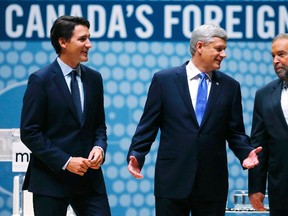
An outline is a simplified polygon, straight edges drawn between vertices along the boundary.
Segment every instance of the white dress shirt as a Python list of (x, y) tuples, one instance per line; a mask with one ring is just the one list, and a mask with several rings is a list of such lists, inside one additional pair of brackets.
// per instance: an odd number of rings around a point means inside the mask
[[(200, 82), (201, 78), (200, 80), (199, 74), (202, 73), (199, 69), (195, 67), (191, 60), (190, 60), (188, 64), (186, 66), (186, 70), (188, 83), (190, 95), (194, 109), (195, 111), (196, 105), (197, 96), (198, 90), (198, 86)], [(211, 87), (211, 81), (212, 73), (210, 72), (206, 74), (208, 78), (208, 80), (206, 77), (206, 80), (208, 88), (207, 97), (207, 102), (208, 100), (209, 94)]]
[[(68, 87), (71, 94), (71, 89), (70, 85), (71, 79), (70, 72), (75, 69), (73, 68), (72, 68), (66, 64), (65, 64), (58, 56), (57, 61), (61, 69)], [(78, 67), (74, 70), (76, 70), (79, 76), (76, 77), (78, 83), (80, 95), (81, 104), (82, 112), (84, 108), (84, 97), (83, 84), (81, 80), (81, 71), (80, 67)]]
[(288, 91), (287, 87), (285, 87), (282, 89), (281, 98), (281, 105), (285, 119), (287, 124), (288, 124)]

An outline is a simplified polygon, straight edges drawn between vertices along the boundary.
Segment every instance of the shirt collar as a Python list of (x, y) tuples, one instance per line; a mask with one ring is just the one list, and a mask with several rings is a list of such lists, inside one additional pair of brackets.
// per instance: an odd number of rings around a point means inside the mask
[[(74, 68), (73, 68), (66, 64), (58, 57), (57, 56), (57, 61), (61, 69), (64, 76), (64, 77), (68, 75), (73, 69), (74, 71)], [(80, 77), (81, 77), (81, 70), (80, 63), (75, 69), (77, 72)]]
[[(192, 60), (190, 60), (186, 67), (187, 74), (188, 80), (189, 80), (193, 79), (198, 78), (198, 74), (203, 73), (193, 64)], [(206, 73), (206, 74), (210, 81), (211, 81), (212, 76), (212, 72), (208, 72), (210, 73)]]

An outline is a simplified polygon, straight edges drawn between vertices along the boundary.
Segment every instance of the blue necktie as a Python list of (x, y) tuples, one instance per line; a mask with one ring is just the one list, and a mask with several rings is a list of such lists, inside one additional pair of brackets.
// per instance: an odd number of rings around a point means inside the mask
[(77, 78), (78, 74), (77, 71), (73, 70), (70, 74), (71, 74), (71, 82), (70, 84), (72, 97), (74, 105), (79, 121), (82, 122), (82, 112), (81, 101), (79, 88)]
[(208, 91), (207, 83), (205, 77), (206, 77), (205, 73), (200, 73), (202, 74), (199, 74), (200, 79), (201, 79), (199, 83), (197, 97), (196, 104), (196, 108), (195, 113), (196, 111), (196, 117), (199, 125), (201, 124), (202, 118), (203, 118), (206, 106), (207, 98), (207, 89)]

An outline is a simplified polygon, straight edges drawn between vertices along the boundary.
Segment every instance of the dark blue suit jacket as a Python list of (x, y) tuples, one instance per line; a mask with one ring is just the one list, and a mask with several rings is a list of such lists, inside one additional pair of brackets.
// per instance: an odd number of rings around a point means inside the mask
[(255, 147), (262, 146), (262, 150), (259, 154), (259, 165), (253, 169), (249, 170), (249, 193), (261, 192), (265, 194), (267, 175), (268, 177), (268, 191), (270, 208), (277, 209), (287, 209), (288, 199), (288, 127), (281, 106), (281, 95), (283, 84), (283, 80), (278, 79), (271, 82), (256, 92), (254, 106), (253, 121), (251, 133), (251, 144)]
[(63, 197), (69, 195), (84, 185), (90, 185), (89, 190), (105, 195), (106, 191), (102, 171), (89, 169), (87, 173), (82, 177), (62, 169), (70, 157), (83, 157), (88, 158), (89, 153), (94, 146), (100, 146), (106, 153), (107, 143), (105, 117), (103, 105), (103, 86), (101, 74), (81, 64), (81, 78), (83, 83), (84, 93), (84, 118), (83, 122), (79, 122), (73, 106), (72, 98), (64, 77), (59, 65), (56, 60), (51, 64), (30, 75), (27, 88), (24, 96), (21, 120), (21, 140), (32, 152), (23, 188), (35, 193), (45, 195), (57, 197)]
[(249, 146), (249, 137), (245, 135), (242, 114), (240, 84), (230, 77), (218, 71), (213, 71), (212, 84), (211, 89), (204, 117), (200, 126), (198, 125), (189, 92), (186, 71), (186, 63), (181, 66), (165, 70), (155, 73), (149, 91), (144, 111), (132, 141), (127, 158), (128, 162), (130, 154), (136, 156), (142, 169), (146, 155), (149, 151), (155, 139), (159, 128), (161, 132), (155, 172), (155, 195), (164, 198), (187, 198), (191, 192), (196, 180), (202, 196), (210, 200), (226, 201), (228, 188), (228, 176), (226, 146), (226, 141), (229, 141), (229, 146), (239, 159), (242, 162), (253, 148)]

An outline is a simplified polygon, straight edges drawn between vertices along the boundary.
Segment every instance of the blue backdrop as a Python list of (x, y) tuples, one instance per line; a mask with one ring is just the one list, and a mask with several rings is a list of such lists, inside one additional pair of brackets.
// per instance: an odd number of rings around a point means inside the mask
[[(179, 65), (191, 58), (189, 51), (189, 34), (196, 25), (206, 22), (218, 23), (227, 30), (230, 40), (227, 45), (227, 57), (222, 63), (221, 70), (241, 82), (245, 125), (247, 134), (250, 133), (254, 96), (256, 90), (276, 77), (272, 66), (272, 60), (270, 52), (271, 38), (280, 32), (287, 31), (288, 26), (286, 1), (243, 1), (239, 2), (231, 1), (194, 1), (100, 1), (61, 1), (5, 1), (1, 0), (0, 5), (0, 25), (2, 29), (0, 35), (0, 129), (18, 128), (23, 95), (29, 74), (53, 61), (57, 57), (49, 41), (49, 29), (54, 18), (61, 14), (82, 15), (89, 18), (92, 23), (91, 38), (93, 47), (89, 53), (89, 61), (86, 65), (100, 71), (104, 81), (106, 118), (108, 129), (108, 145), (107, 158), (103, 168), (113, 216), (145, 216), (154, 215), (154, 201), (153, 188), (154, 168), (158, 142), (156, 141), (147, 157), (145, 165), (143, 169), (144, 179), (136, 180), (128, 173), (125, 159), (130, 142), (141, 115), (152, 76), (158, 70)], [(5, 146), (0, 138), (0, 216), (10, 216), (12, 211), (12, 200), (13, 176), (20, 173), (12, 173), (11, 159), (3, 154)], [(238, 161), (228, 148), (229, 188), (228, 206), (232, 206), (233, 201), (232, 192), (239, 189), (247, 189), (247, 171), (243, 171)]]

